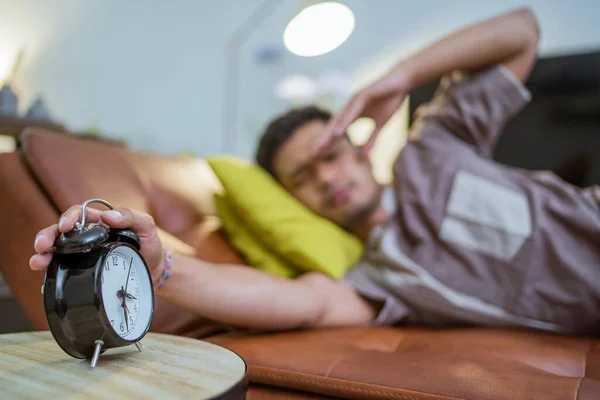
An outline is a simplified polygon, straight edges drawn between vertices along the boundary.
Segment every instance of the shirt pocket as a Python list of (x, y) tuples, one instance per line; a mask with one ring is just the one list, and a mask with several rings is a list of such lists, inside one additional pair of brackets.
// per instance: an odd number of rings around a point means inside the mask
[(455, 176), (450, 195), (440, 227), (439, 234), (441, 240), (491, 256), (504, 261), (512, 260), (532, 233), (532, 227), (530, 207), (527, 197), (521, 192), (465, 171), (459, 171)]

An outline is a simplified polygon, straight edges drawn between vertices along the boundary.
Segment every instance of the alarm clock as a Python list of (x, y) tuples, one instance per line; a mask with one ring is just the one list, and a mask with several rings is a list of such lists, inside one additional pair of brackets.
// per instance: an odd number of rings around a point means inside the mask
[(154, 296), (152, 279), (145, 261), (141, 254), (139, 237), (132, 230), (111, 228), (97, 223), (86, 223), (86, 207), (92, 203), (101, 203), (113, 210), (113, 205), (102, 199), (92, 199), (82, 203), (80, 220), (71, 231), (59, 235), (54, 244), (54, 254), (46, 272), (43, 287), (44, 306), (50, 330), (58, 345), (70, 356), (81, 359), (91, 359), (91, 366), (95, 367), (99, 357), (106, 349), (134, 345), (142, 352), (141, 340), (149, 330), (154, 312)]

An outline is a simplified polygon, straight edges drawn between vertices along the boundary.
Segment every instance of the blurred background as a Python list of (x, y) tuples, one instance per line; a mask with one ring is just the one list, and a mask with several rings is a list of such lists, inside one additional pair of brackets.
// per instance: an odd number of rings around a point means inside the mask
[[(589, 0), (486, 1), (476, 0), (455, 0), (450, 3), (440, 0), (347, 0), (335, 3), (293, 0), (221, 1), (177, 0), (166, 1), (124, 0), (0, 0), (0, 82), (5, 82), (4, 99), (16, 97), (16, 113), (8, 106), (0, 109), (3, 116), (44, 120), (60, 125), (73, 132), (123, 142), (133, 150), (202, 157), (210, 154), (227, 153), (252, 159), (262, 129), (272, 116), (294, 105), (315, 102), (336, 111), (354, 92), (399, 60), (432, 41), (463, 26), (521, 6), (532, 6), (542, 26), (540, 57), (548, 63), (540, 63), (529, 85), (537, 91), (541, 109), (532, 104), (528, 119), (508, 128), (516, 132), (539, 127), (545, 129), (529, 136), (526, 146), (510, 140), (518, 133), (507, 134), (498, 151), (498, 160), (531, 168), (566, 168), (577, 179), (595, 179), (571, 171), (584, 165), (590, 175), (598, 174), (599, 164), (580, 151), (598, 145), (600, 25), (596, 18), (600, 13), (600, 2)], [(413, 92), (404, 108), (390, 121), (374, 151), (375, 173), (382, 180), (390, 180), (388, 164), (403, 144), (411, 110), (431, 95), (431, 86)], [(572, 133), (546, 132), (548, 122), (560, 127), (561, 120), (548, 121), (549, 115), (566, 117), (560, 131), (571, 129), (574, 120), (583, 139), (575, 142)], [(358, 142), (364, 140), (370, 125), (356, 124), (351, 135)], [(2, 136), (0, 145), (10, 146), (10, 140)], [(557, 93), (570, 96), (556, 100)]]

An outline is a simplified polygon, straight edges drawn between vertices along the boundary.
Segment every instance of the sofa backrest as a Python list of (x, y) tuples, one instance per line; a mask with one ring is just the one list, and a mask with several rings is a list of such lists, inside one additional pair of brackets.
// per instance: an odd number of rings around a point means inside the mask
[[(79, 139), (70, 135), (65, 135), (39, 129), (25, 130), (21, 138), (23, 153), (28, 163), (41, 185), (48, 194), (50, 201), (62, 212), (71, 206), (92, 198), (103, 198), (117, 207), (129, 207), (145, 212), (150, 212), (149, 203), (143, 185), (128, 159), (124, 148), (105, 143)], [(94, 204), (90, 207), (106, 209), (103, 205)]]

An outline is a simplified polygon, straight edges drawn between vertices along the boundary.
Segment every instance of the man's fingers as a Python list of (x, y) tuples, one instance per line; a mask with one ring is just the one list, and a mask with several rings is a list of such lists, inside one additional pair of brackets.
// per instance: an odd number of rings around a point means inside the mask
[(56, 237), (60, 234), (57, 223), (51, 226), (40, 231), (36, 236), (34, 242), (34, 250), (38, 253), (44, 253), (48, 251), (53, 245)]
[(324, 130), (318, 139), (312, 152), (312, 154), (316, 154), (320, 152), (324, 148), (330, 145), (334, 137), (334, 129), (337, 123), (338, 116), (334, 116), (327, 124)]
[[(48, 265), (52, 258), (52, 251), (56, 238), (63, 232), (67, 232), (73, 229), (76, 222), (79, 220), (81, 207), (80, 205), (75, 205), (66, 210), (59, 219), (59, 223), (41, 230), (35, 237), (33, 245), (36, 254), (32, 256), (29, 262), (31, 268), (35, 270), (44, 270)], [(92, 208), (88, 208), (86, 214), (86, 222), (98, 222), (101, 212)]]
[(43, 270), (47, 268), (52, 258), (53, 254), (51, 253), (47, 253), (45, 254), (37, 254), (31, 257), (29, 261), (29, 264), (32, 270)]
[(357, 95), (345, 106), (343, 110), (336, 115), (328, 124), (323, 134), (317, 143), (313, 152), (313, 154), (318, 154), (325, 148), (332, 143), (335, 138), (342, 136), (346, 133), (347, 129), (354, 121), (360, 117), (363, 112), (367, 100), (366, 97), (366, 92)]
[(373, 132), (363, 147), (365, 152), (369, 152), (372, 148), (377, 138), (378, 132)]
[[(53, 256), (52, 248), (57, 237), (62, 233), (72, 230), (81, 217), (81, 205), (75, 205), (66, 210), (61, 217), (58, 224), (53, 225), (40, 231), (36, 236), (34, 242), (34, 248), (37, 254), (30, 258), (29, 263), (32, 270), (43, 270), (47, 268)], [(155, 231), (155, 224), (153, 218), (148, 214), (125, 208), (120, 208), (113, 210), (102, 211), (91, 207), (86, 209), (86, 223), (98, 223), (115, 228), (129, 228), (136, 232), (140, 237), (151, 236)]]
[[(76, 222), (80, 221), (81, 215), (81, 205), (74, 205), (65, 211), (62, 215), (59, 220), (58, 227), (60, 232), (66, 232), (71, 231), (74, 227)], [(103, 211), (90, 207), (86, 207), (86, 223), (97, 222), (100, 220), (100, 215)]]
[(362, 145), (360, 150), (362, 154), (363, 155), (367, 155), (371, 150), (374, 144), (376, 138), (376, 134), (372, 134), (367, 141), (367, 142)]
[(339, 136), (343, 135), (347, 130), (350, 125), (360, 117), (364, 110), (367, 100), (367, 96), (366, 92), (358, 95), (341, 114), (337, 123), (333, 128), (333, 134)]
[(148, 235), (154, 233), (155, 225), (154, 219), (149, 214), (126, 208), (119, 208), (112, 210), (103, 212), (100, 219), (109, 226), (116, 228), (128, 228), (133, 230), (140, 236)]
[[(86, 210), (86, 223), (98, 223), (117, 228), (130, 228), (140, 234), (152, 231), (155, 225), (152, 217), (147, 214), (125, 208), (103, 211), (89, 207)], [(79, 222), (81, 217), (81, 206), (77, 205), (71, 207), (63, 213), (58, 223), (42, 230), (37, 234), (34, 243), (34, 248), (36, 252), (43, 253), (47, 251), (52, 247), (57, 236), (61, 233), (71, 231), (74, 227), (76, 222)]]
[(381, 128), (380, 126), (376, 126), (374, 130), (369, 137), (366, 143), (362, 146), (361, 147), (360, 152), (361, 150), (362, 155), (366, 156), (371, 150), (375, 143)]

